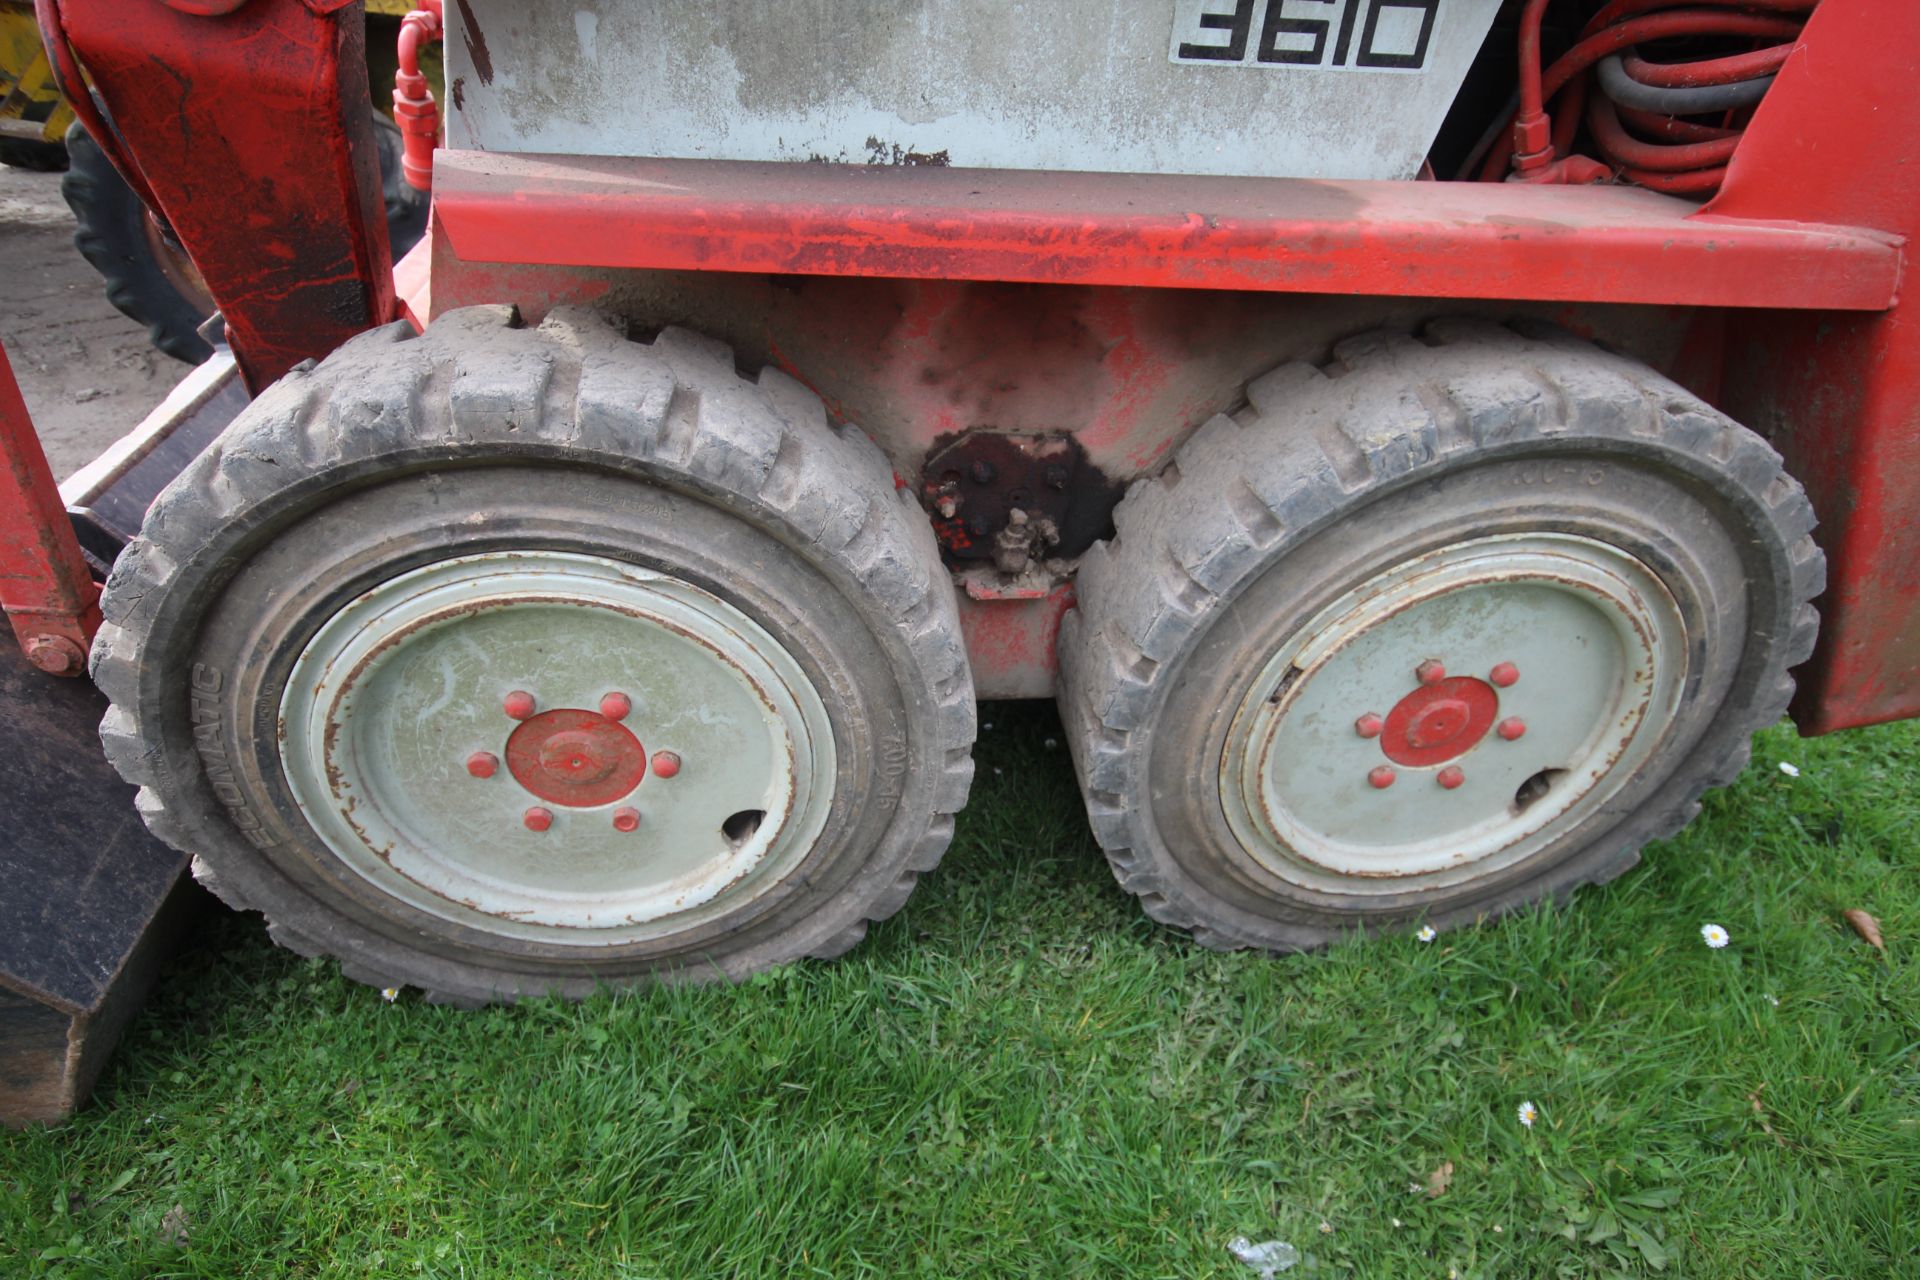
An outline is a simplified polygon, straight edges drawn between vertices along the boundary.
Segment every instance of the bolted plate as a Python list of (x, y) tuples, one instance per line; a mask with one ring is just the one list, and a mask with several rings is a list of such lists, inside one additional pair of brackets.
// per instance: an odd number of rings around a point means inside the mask
[(316, 834), (352, 873), (422, 910), (486, 932), (550, 943), (605, 947), (680, 931), (767, 892), (810, 851), (831, 803), (834, 772), (832, 730), (823, 701), (791, 655), (766, 631), (726, 601), (671, 577), (598, 556), (524, 550), (451, 559), (393, 578), (349, 603), (321, 626), (293, 666), (281, 707), (282, 764), (288, 784)]
[(1224, 814), (1243, 847), (1261, 868), (1293, 884), (1335, 894), (1384, 895), (1449, 885), (1495, 872), (1544, 848), (1619, 791), (1656, 746), (1676, 715), (1688, 664), (1680, 609), (1659, 579), (1633, 556), (1606, 543), (1567, 534), (1486, 537), (1445, 548), (1379, 574), (1324, 609), (1276, 651), (1249, 689), (1229, 730), (1220, 778)]

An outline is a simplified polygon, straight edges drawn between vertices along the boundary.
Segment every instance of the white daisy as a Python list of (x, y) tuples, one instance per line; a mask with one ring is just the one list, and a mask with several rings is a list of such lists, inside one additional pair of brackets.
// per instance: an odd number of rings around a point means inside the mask
[(1519, 1105), (1516, 1112), (1519, 1122), (1525, 1127), (1530, 1128), (1534, 1126), (1539, 1114), (1535, 1104), (1530, 1100), (1524, 1100)]
[(1801, 770), (1792, 763), (1781, 761), (1778, 767), (1782, 773), (1790, 777), (1796, 777), (1800, 776)]
[(1323, 1220), (1319, 1225), (1319, 1231), (1323, 1234), (1332, 1234), (1334, 1230), (1333, 1225), (1328, 1221)]
[(1417, 939), (1423, 943), (1431, 943), (1437, 936), (1437, 930), (1430, 925), (1424, 925), (1418, 931), (1416, 935)]
[(1701, 926), (1700, 933), (1706, 945), (1712, 949), (1720, 949), (1726, 947), (1730, 941), (1730, 936), (1725, 928), (1717, 924), (1709, 923)]
[(381, 992), (382, 999), (389, 1003), (396, 1001), (400, 992), (397, 987), (386, 987)]

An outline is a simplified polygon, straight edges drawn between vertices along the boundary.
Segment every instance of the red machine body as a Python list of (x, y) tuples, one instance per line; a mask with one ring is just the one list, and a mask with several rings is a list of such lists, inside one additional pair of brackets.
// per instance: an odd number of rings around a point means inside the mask
[[(1820, 648), (1803, 674), (1794, 718), (1807, 733), (1920, 714), (1920, 517), (1920, 327), (1900, 289), (1920, 211), (1920, 9), (1828, 0), (1811, 15), (1705, 204), (1636, 188), (1523, 183), (1349, 182), (502, 155), (442, 150), (432, 159), (435, 229), (392, 281), (367, 124), (359, 24), (339, 0), (256, 0), (238, 5), (42, 0), (48, 31), (77, 55), (104, 105), (118, 158), (160, 207), (218, 298), (241, 366), (255, 390), (363, 328), (402, 313), (418, 322), (465, 302), (513, 302), (532, 320), (559, 301), (605, 303), (721, 332), (744, 353), (795, 374), (901, 457), (982, 423), (1003, 431), (1071, 431), (1102, 478), (1117, 485), (1149, 469), (1191, 427), (1227, 407), (1251, 373), (1316, 341), (1335, 317), (1524, 310), (1625, 348), (1770, 438), (1811, 493), (1831, 567)], [(1052, 633), (1072, 597), (1067, 587), (1014, 599), (974, 583), (963, 606), (982, 695), (1041, 695), (1051, 685)], [(1523, 119), (1514, 132), (1530, 148), (1539, 126)]]

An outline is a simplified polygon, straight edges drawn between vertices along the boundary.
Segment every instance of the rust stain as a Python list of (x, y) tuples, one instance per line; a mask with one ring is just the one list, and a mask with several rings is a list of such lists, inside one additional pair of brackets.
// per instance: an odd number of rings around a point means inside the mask
[(494, 72), (484, 35), (467, 0), (456, 0), (462, 22), (463, 40), (472, 63), (483, 84), (492, 85)]

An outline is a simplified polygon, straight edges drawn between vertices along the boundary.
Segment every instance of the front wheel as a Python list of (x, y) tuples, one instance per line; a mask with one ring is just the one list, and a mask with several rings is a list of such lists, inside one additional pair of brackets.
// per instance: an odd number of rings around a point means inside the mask
[(367, 334), (270, 388), (162, 494), (109, 580), (92, 670), (113, 704), (102, 737), (156, 834), (196, 854), (196, 874), (232, 905), (264, 912), (278, 941), (307, 953), (337, 955), (347, 976), (464, 1003), (660, 978), (734, 977), (792, 959), (841, 953), (898, 906), (945, 849), (971, 776), (972, 690), (951, 595), (926, 518), (858, 429), (831, 425), (813, 395), (775, 370), (742, 380), (726, 347), (679, 330), (636, 344), (590, 314), (561, 312), (529, 331), (502, 308), (473, 308), (443, 316), (417, 339), (402, 325)]
[(1355, 929), (1466, 922), (1619, 875), (1645, 845), (1687, 822), (1703, 789), (1730, 781), (1746, 763), (1750, 733), (1780, 717), (1793, 687), (1786, 670), (1811, 651), (1823, 568), (1806, 499), (1765, 443), (1653, 372), (1560, 334), (1528, 338), (1495, 326), (1440, 323), (1417, 340), (1376, 335), (1341, 346), (1331, 367), (1287, 366), (1252, 385), (1248, 411), (1212, 421), (1181, 449), (1167, 473), (1132, 492), (1116, 514), (1117, 538), (1089, 559), (1062, 640), (1064, 700), (1095, 828), (1120, 878), (1156, 915), (1217, 946), (1308, 947)]

